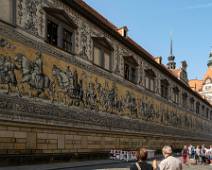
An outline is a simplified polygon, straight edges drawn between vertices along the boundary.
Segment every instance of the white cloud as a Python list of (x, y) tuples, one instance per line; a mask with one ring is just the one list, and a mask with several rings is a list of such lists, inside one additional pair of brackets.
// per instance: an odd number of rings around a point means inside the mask
[(191, 6), (186, 7), (183, 9), (188, 10), (197, 9), (208, 8), (212, 7), (212, 1), (211, 3), (201, 4), (199, 4)]

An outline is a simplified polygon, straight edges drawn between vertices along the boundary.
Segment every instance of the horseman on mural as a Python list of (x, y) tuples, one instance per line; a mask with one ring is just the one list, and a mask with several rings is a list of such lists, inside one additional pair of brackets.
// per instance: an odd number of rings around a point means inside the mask
[(33, 88), (36, 92), (36, 96), (38, 96), (46, 91), (47, 91), (49, 96), (51, 96), (52, 90), (51, 88), (52, 84), (48, 76), (47, 76), (43, 73), (43, 69), (42, 56), (40, 52), (37, 52), (36, 54), (37, 56), (35, 60), (36, 61), (31, 61), (24, 55), (20, 53), (17, 54), (15, 58), (15, 62), (17, 63), (17, 66), (20, 71), (22, 75), (22, 77), (20, 81), (20, 85), (21, 84), (27, 83), (30, 87), (30, 96), (32, 96), (32, 90)]
[[(61, 91), (65, 98), (64, 99), (64, 103), (68, 104), (72, 104), (69, 102), (73, 100), (73, 99), (77, 99), (81, 101), (83, 100), (83, 94), (84, 96), (82, 85), (83, 85), (82, 80), (79, 80), (78, 78), (78, 74), (76, 70), (73, 73), (69, 65), (66, 69), (65, 71), (59, 68), (58, 66), (54, 65), (53, 64), (52, 70), (52, 74), (55, 79), (54, 83), (56, 84), (59, 89), (58, 93), (56, 94), (57, 98), (62, 98), (59, 93), (60, 93)], [(76, 105), (79, 105), (78, 101)]]

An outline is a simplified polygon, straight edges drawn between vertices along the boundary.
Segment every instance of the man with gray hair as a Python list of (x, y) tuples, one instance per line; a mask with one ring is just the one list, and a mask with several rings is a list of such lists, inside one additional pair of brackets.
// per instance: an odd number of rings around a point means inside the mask
[(172, 148), (169, 146), (164, 146), (162, 150), (163, 156), (166, 158), (160, 162), (159, 167), (160, 170), (182, 170), (182, 164), (180, 160), (172, 156)]

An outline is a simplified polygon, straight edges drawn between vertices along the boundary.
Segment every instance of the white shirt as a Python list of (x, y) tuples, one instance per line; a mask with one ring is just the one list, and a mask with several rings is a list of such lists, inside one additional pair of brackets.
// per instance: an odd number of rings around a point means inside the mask
[(164, 160), (160, 162), (159, 167), (160, 170), (182, 170), (182, 164), (180, 160), (172, 156), (170, 156), (164, 159)]

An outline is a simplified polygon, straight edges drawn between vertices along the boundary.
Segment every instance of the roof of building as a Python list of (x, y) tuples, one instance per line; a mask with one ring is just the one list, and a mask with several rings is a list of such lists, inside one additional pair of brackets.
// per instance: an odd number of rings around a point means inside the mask
[(120, 41), (127, 47), (139, 55), (142, 55), (142, 57), (161, 71), (179, 84), (186, 89), (192, 93), (201, 100), (210, 105), (208, 101), (203, 99), (202, 96), (195, 92), (189, 87), (186, 85), (180, 80), (171, 72), (163, 65), (157, 63), (152, 55), (128, 36), (126, 37), (121, 36), (119, 32), (118, 33), (118, 28), (95, 10), (83, 1), (81, 0), (62, 0), (63, 2), (67, 4), (86, 18), (94, 23), (111, 35), (119, 41)]
[(169, 69), (172, 74), (179, 79), (180, 77), (180, 75), (181, 69)]
[(203, 82), (203, 80), (193, 79), (194, 80), (189, 80), (189, 82), (188, 82), (190, 87), (195, 91), (199, 92), (200, 91), (202, 90)]

